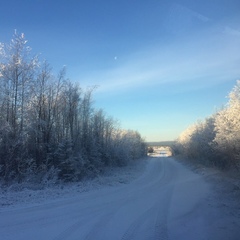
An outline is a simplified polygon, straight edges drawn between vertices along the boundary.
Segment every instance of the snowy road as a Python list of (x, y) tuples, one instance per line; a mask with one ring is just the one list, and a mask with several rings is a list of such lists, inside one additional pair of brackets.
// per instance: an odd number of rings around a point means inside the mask
[(79, 194), (72, 198), (58, 200), (53, 202), (25, 208), (7, 209), (0, 211), (0, 240), (25, 240), (50, 239), (54, 240), (75, 239), (79, 240), (83, 239), (90, 240), (129, 240), (182, 239), (187, 240), (198, 239), (208, 239), (209, 222), (207, 219), (207, 214), (204, 210), (209, 189), (207, 185), (200, 175), (195, 174), (182, 165), (171, 158), (149, 158), (146, 169), (140, 177), (130, 183), (114, 187), (105, 188)]

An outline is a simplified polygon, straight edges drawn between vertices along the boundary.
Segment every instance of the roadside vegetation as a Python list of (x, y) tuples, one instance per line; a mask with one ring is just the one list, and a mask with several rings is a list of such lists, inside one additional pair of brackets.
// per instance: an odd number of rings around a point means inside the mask
[(201, 164), (222, 169), (227, 169), (232, 168), (240, 171), (240, 81), (237, 81), (229, 95), (228, 104), (219, 111), (211, 116), (190, 126), (183, 132), (181, 134), (172, 148), (175, 154), (180, 154), (189, 159), (192, 163)]
[(107, 166), (120, 166), (127, 165), (131, 160), (139, 158), (146, 154), (146, 146), (139, 132), (121, 129), (117, 121), (105, 114), (103, 110), (94, 108), (92, 97), (94, 87), (84, 90), (77, 84), (72, 83), (66, 76), (64, 67), (58, 75), (54, 75), (51, 66), (45, 61), (40, 61), (39, 56), (33, 56), (24, 35), (16, 32), (9, 44), (0, 43), (0, 180), (6, 184), (28, 181), (35, 182), (54, 181), (60, 179), (66, 181), (78, 181), (86, 177), (93, 177), (100, 173)]

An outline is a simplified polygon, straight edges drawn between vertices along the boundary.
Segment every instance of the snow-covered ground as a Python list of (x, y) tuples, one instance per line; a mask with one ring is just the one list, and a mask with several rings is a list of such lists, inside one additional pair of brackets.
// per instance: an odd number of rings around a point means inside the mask
[(129, 239), (146, 240), (163, 239), (176, 240), (180, 239), (189, 240), (195, 239), (226, 240), (240, 239), (240, 210), (237, 198), (240, 194), (236, 186), (232, 189), (228, 183), (217, 172), (204, 170), (200, 173), (195, 172), (172, 158), (163, 158), (155, 155), (139, 162), (139, 164), (134, 163), (127, 167), (116, 169), (110, 169), (105, 174), (91, 181), (75, 184), (68, 184), (57, 187), (52, 186), (43, 190), (32, 190), (18, 186), (11, 187), (12, 189), (2, 190), (0, 200), (0, 240), (55, 239), (84, 239), (125, 240)]
[(69, 198), (77, 196), (82, 193), (105, 188), (111, 188), (116, 187), (120, 185), (129, 183), (133, 180), (139, 177), (143, 172), (147, 163), (146, 159), (140, 159), (142, 160), (132, 161), (129, 165), (122, 167), (112, 167), (105, 168), (104, 172), (97, 177), (91, 180), (87, 179), (77, 183), (62, 183), (54, 184), (51, 182), (43, 186), (42, 184), (34, 185), (27, 183), (18, 184), (14, 184), (7, 188), (0, 186), (0, 211), (6, 208), (27, 207), (41, 204), (58, 199)]

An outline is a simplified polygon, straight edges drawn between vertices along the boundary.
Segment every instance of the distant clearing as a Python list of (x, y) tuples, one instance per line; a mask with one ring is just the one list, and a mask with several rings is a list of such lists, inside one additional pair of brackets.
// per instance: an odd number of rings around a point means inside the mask
[(157, 146), (155, 147), (160, 146), (169, 146), (170, 147), (174, 145), (175, 141), (162, 141), (158, 142), (146, 142), (147, 146)]

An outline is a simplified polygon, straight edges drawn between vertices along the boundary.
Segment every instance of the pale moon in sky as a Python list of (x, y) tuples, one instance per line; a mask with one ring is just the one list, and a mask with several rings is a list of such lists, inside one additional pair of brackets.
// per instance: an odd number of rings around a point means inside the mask
[(115, 55), (114, 60), (117, 60), (117, 56), (116, 57)]

